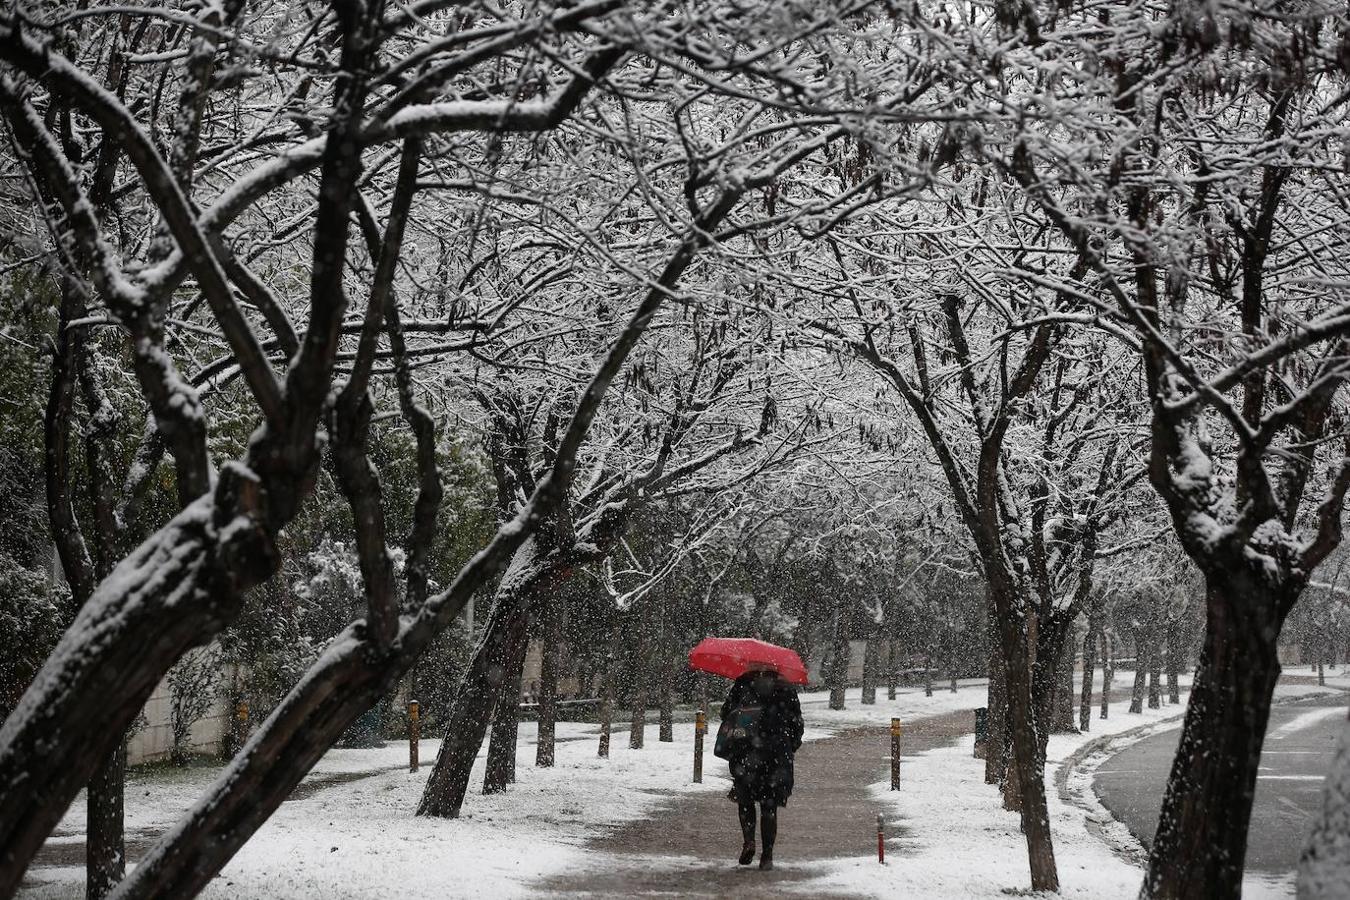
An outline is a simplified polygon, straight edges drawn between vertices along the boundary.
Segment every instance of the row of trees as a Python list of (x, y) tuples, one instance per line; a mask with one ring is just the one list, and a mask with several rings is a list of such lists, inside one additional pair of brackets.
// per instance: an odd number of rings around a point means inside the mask
[[(1337, 548), (1350, 472), (1343, 421), (1347, 353), (1344, 9), (1198, 4), (702, 3), (636, 8), (611, 0), (549, 5), (234, 0), (197, 7), (80, 7), (41, 1), (0, 13), (0, 110), (7, 127), (8, 232), (48, 236), (5, 245), (13, 308), (31, 337), (3, 345), (17, 389), (44, 394), (40, 449), (32, 403), (6, 427), (6, 472), (41, 452), (42, 491), (26, 483), (15, 498), (47, 515), (4, 546), (6, 572), (52, 608), (24, 620), (63, 635), (43, 661), (21, 658), (15, 680), (29, 683), (0, 730), (0, 894), (11, 890), (78, 790), (90, 786), (90, 895), (189, 895), (203, 888), (352, 722), (403, 683), (445, 693), (444, 740), (418, 811), (456, 816), (479, 748), (489, 741), (489, 790), (511, 779), (521, 664), (533, 634), (552, 670), (575, 594), (594, 599), (570, 624), (610, 652), (615, 633), (671, 659), (677, 638), (733, 625), (798, 644), (826, 640), (836, 704), (849, 637), (868, 639), (868, 689), (898, 656), (986, 634), (993, 747), (987, 773), (1022, 817), (1034, 890), (1059, 886), (1043, 780), (1047, 734), (1071, 702), (1072, 641), (1082, 620), (1085, 668), (1127, 628), (1155, 671), (1181, 669), (1182, 647), (1160, 647), (1159, 625), (1203, 612), (1199, 667), (1145, 880), (1147, 897), (1236, 896), (1282, 626)], [(258, 648), (271, 710), (198, 804), (126, 874), (120, 836), (121, 741), (151, 690), (190, 649), (211, 643)], [(49, 536), (70, 597), (35, 586)], [(454, 625), (471, 598), (486, 613), (472, 649)]]

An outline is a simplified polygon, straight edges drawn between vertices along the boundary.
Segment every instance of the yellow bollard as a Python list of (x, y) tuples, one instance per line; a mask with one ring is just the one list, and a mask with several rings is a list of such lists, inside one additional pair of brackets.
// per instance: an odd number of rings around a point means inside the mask
[(900, 748), (901, 720), (897, 717), (891, 719), (891, 790), (900, 790)]
[(420, 708), (419, 702), (413, 699), (408, 702), (409, 732), (410, 772), (416, 773), (419, 769)]
[(701, 710), (696, 713), (694, 745), (693, 783), (702, 783), (703, 758), (704, 746), (704, 735), (706, 731), (706, 714)]

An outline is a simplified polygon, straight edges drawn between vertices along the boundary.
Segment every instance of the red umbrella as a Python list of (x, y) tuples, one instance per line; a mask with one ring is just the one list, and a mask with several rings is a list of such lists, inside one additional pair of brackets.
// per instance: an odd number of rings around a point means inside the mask
[(752, 670), (772, 670), (789, 682), (804, 685), (808, 679), (806, 668), (798, 654), (790, 649), (752, 638), (704, 638), (690, 653), (689, 658), (691, 668), (734, 679)]

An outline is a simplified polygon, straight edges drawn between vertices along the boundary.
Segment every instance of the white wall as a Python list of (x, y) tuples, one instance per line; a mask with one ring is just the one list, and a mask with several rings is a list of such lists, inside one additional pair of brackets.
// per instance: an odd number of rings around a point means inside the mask
[[(134, 734), (128, 743), (128, 765), (134, 765), (167, 759), (172, 748), (172, 730), (170, 724), (171, 696), (167, 677), (158, 684), (143, 709), (148, 725)], [(233, 680), (228, 672), (221, 671), (219, 683), (222, 687), (217, 693), (215, 701), (206, 715), (192, 726), (189, 742), (191, 753), (218, 754), (229, 727), (232, 711), (229, 707), (228, 690), (223, 688)]]

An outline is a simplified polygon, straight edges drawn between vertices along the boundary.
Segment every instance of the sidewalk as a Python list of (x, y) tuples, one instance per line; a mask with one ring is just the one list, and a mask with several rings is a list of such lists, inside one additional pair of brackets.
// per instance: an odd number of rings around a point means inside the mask
[[(822, 862), (876, 853), (876, 815), (886, 807), (870, 794), (869, 785), (889, 774), (889, 729), (861, 728), (804, 744), (796, 758), (794, 795), (780, 814), (773, 872), (760, 872), (755, 865), (741, 867), (734, 862), (742, 844), (734, 806), (724, 791), (670, 797), (647, 818), (630, 823), (586, 844), (593, 863), (587, 869), (543, 880), (538, 886), (541, 891), (563, 896), (626, 897), (641, 895), (772, 897), (826, 874)], [(912, 720), (902, 735), (902, 782), (905, 778), (905, 757), (943, 746), (970, 732), (973, 718), (968, 710)], [(708, 776), (727, 786), (725, 762), (709, 756)], [(893, 830), (887, 835), (892, 843), (908, 843), (905, 832)], [(830, 891), (837, 896), (854, 896), (848, 892)]]

